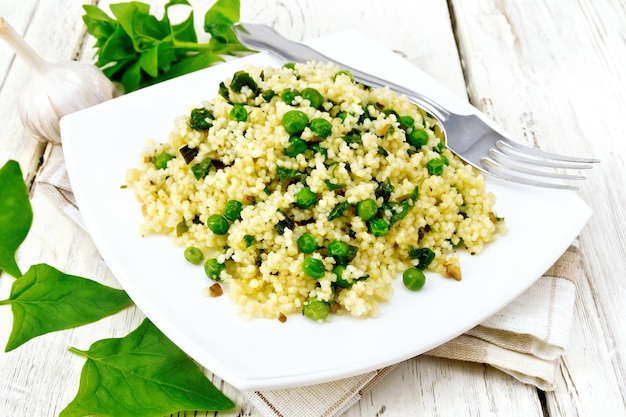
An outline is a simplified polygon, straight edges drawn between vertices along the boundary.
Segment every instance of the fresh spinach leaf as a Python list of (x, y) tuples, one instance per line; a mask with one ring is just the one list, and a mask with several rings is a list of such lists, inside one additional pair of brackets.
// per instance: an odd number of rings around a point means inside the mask
[(18, 163), (10, 159), (0, 170), (0, 270), (4, 271), (16, 278), (22, 275), (15, 259), (16, 251), (24, 240), (29, 232), (33, 217), (32, 210), (28, 196), (28, 191)]
[(178, 61), (172, 64), (168, 71), (161, 74), (154, 78), (154, 83), (160, 82), (199, 70), (220, 62), (225, 60), (219, 55), (209, 51), (205, 51), (188, 57), (183, 60)]
[(224, 51), (220, 53), (228, 53), (232, 51), (244, 51), (248, 50), (244, 46), (240, 44), (236, 36), (231, 28), (232, 24), (239, 21), (240, 17), (240, 0), (219, 0), (205, 13), (204, 30), (211, 35), (209, 44), (218, 51)]
[(107, 14), (96, 6), (90, 5), (84, 5), (83, 7), (89, 18), (82, 18), (87, 27), (88, 32), (93, 35), (96, 39), (95, 47), (102, 47), (113, 34), (117, 28), (116, 22)]
[(9, 299), (0, 301), (0, 305), (10, 304), (13, 312), (13, 326), (6, 348), (7, 352), (16, 348), (34, 337), (51, 332), (70, 328), (97, 321), (122, 309), (130, 304), (130, 299), (124, 291), (105, 286), (89, 279), (65, 274), (46, 264), (33, 265), (22, 277), (14, 281)]
[(124, 337), (100, 340), (92, 344), (87, 352), (71, 347), (71, 351), (87, 358), (81, 374), (80, 388), (76, 396), (68, 406), (60, 413), (59, 417), (81, 417), (87, 415), (97, 415), (103, 417), (159, 417), (186, 410), (200, 410), (207, 411), (226, 410), (234, 407), (234, 403), (221, 393), (206, 377), (194, 362), (162, 333), (146, 318), (138, 328)]
[(247, 50), (238, 40), (229, 27), (240, 18), (240, 0), (218, 0), (205, 14), (204, 24), (207, 31), (212, 36), (208, 43), (199, 43), (197, 34), (195, 30), (193, 9), (184, 21), (174, 25), (169, 21), (168, 8), (175, 5), (191, 5), (185, 0), (170, 0), (165, 6), (165, 12), (161, 20), (150, 14), (150, 5), (142, 2), (134, 1), (110, 5), (111, 17), (96, 6), (85, 4), (83, 18), (89, 34), (96, 38), (96, 63), (111, 80), (122, 84), (127, 93), (142, 87), (197, 70), (224, 60), (221, 55)]

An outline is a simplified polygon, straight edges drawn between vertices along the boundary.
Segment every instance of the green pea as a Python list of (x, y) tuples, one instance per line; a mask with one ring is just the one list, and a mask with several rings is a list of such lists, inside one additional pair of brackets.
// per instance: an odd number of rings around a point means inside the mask
[(215, 281), (221, 281), (221, 276), (220, 278), (222, 272), (225, 268), (225, 264), (221, 263), (215, 258), (211, 258), (206, 261), (204, 265), (205, 275), (206, 273), (207, 277)]
[(369, 198), (365, 200), (358, 202), (356, 206), (357, 215), (365, 221), (369, 221), (375, 217), (378, 211), (378, 205), (374, 199)]
[(414, 121), (413, 117), (406, 115), (402, 116), (401, 116), (397, 119), (399, 123), (405, 130), (410, 128), (414, 126)]
[(444, 164), (442, 160), (440, 158), (436, 158), (429, 161), (428, 160), (427, 167), (428, 171), (431, 175), (435, 175), (439, 176), (442, 175), (443, 171)]
[(336, 73), (335, 73), (333, 77), (333, 81), (336, 81), (337, 77), (341, 75), (345, 75), (349, 77), (352, 82), (354, 82), (354, 78), (352, 74), (349, 71), (345, 70), (341, 70)]
[(299, 94), (295, 91), (290, 88), (286, 88), (281, 94), (281, 98), (284, 103), (291, 105), (297, 96)]
[(289, 146), (285, 148), (285, 154), (290, 157), (295, 157), (300, 154), (304, 153), (308, 149), (306, 141), (297, 136), (290, 136), (289, 141)]
[(306, 209), (312, 207), (318, 200), (317, 194), (312, 191), (309, 187), (305, 187), (296, 193), (295, 199), (295, 203), (299, 208)]
[(381, 236), (386, 235), (389, 231), (389, 223), (385, 219), (379, 218), (374, 218), (369, 223), (369, 231), (375, 236)]
[(333, 270), (334, 275), (335, 274), (336, 278), (335, 282), (336, 286), (343, 288), (349, 288), (352, 284), (345, 279), (343, 278), (343, 274), (347, 266), (343, 265), (337, 265)]
[(327, 249), (328, 255), (333, 257), (338, 265), (346, 265), (354, 259), (358, 252), (358, 247), (351, 245), (339, 240), (333, 240), (328, 244)]
[(195, 265), (197, 265), (201, 264), (204, 258), (204, 255), (201, 250), (195, 247), (189, 247), (185, 249), (184, 254), (185, 259), (191, 263)]
[(308, 254), (313, 253), (317, 249), (318, 245), (315, 239), (310, 233), (305, 233), (298, 238), (297, 243), (299, 250), (303, 253)]
[(291, 62), (289, 62), (284, 64), (283, 64), (282, 68), (293, 70), (295, 70), (295, 63)]
[(332, 240), (327, 247), (328, 255), (333, 257), (338, 265), (345, 265), (351, 262), (357, 254), (358, 250), (358, 247), (350, 245), (342, 241), (338, 240)]
[(314, 108), (319, 109), (324, 102), (324, 98), (321, 93), (317, 90), (313, 88), (304, 88), (301, 93), (302, 98), (307, 100), (310, 102), (310, 106)]
[(243, 122), (247, 120), (248, 114), (247, 110), (246, 109), (243, 104), (238, 103), (233, 106), (233, 107), (230, 112), (229, 115), (231, 119), (239, 122)]
[(416, 268), (409, 268), (403, 272), (403, 283), (409, 290), (416, 291), (420, 290), (425, 284), (426, 278), (424, 272)]
[(408, 142), (414, 146), (419, 147), (427, 144), (429, 139), (428, 133), (423, 129), (413, 129), (408, 135)]
[(282, 120), (282, 124), (288, 134), (293, 135), (301, 133), (307, 126), (309, 122), (309, 119), (307, 115), (301, 111), (297, 110), (290, 110), (283, 115)]
[(240, 215), (243, 208), (243, 204), (239, 201), (235, 200), (230, 200), (225, 204), (224, 212), (223, 216), (230, 221), (234, 221), (240, 219)]
[(332, 131), (332, 124), (325, 119), (321, 118), (316, 118), (310, 121), (309, 127), (311, 130), (313, 132), (320, 137), (325, 139), (331, 135)]
[(338, 240), (333, 240), (328, 244), (327, 249), (329, 256), (336, 256), (341, 257), (347, 255), (349, 252), (349, 245), (342, 241)]
[(223, 216), (218, 214), (212, 214), (207, 220), (207, 227), (214, 233), (218, 235), (223, 235), (227, 233), (229, 226), (227, 219)]
[(159, 169), (166, 169), (167, 167), (168, 162), (174, 158), (173, 155), (170, 154), (166, 152), (162, 152), (154, 158), (153, 162), (156, 168)]
[(308, 257), (303, 261), (302, 268), (303, 272), (309, 277), (314, 279), (318, 279), (322, 278), (325, 274), (325, 268), (323, 263), (319, 258)]
[(303, 315), (310, 319), (315, 320), (324, 320), (330, 313), (330, 305), (326, 302), (318, 299), (314, 297), (310, 297), (304, 302), (302, 311)]

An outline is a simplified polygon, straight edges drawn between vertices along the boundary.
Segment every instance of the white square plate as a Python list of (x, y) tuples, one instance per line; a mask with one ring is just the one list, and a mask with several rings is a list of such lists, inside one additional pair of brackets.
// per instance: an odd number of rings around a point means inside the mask
[[(276, 389), (323, 382), (363, 373), (413, 357), (458, 336), (496, 312), (525, 290), (553, 264), (575, 238), (592, 214), (590, 208), (573, 192), (541, 189), (488, 179), (488, 188), (496, 194), (498, 214), (505, 217), (510, 231), (477, 256), (462, 255), (464, 279), (460, 282), (429, 274), (427, 285), (418, 293), (405, 291), (399, 278), (394, 283), (395, 294), (390, 302), (382, 306), (380, 317), (364, 320), (335, 315), (329, 323), (320, 324), (294, 314), (284, 324), (276, 320), (245, 320), (239, 317), (229, 297), (209, 298), (202, 292), (209, 282), (198, 269), (184, 260), (181, 249), (174, 246), (170, 238), (161, 236), (140, 237), (139, 225), (142, 221), (140, 205), (135, 199), (133, 189), (122, 189), (127, 169), (136, 166), (147, 139), (166, 141), (176, 117), (216, 94), (219, 83), (247, 64), (280, 66), (283, 62), (264, 54), (258, 54), (225, 63), (138, 91), (65, 117), (61, 124), (64, 152), (71, 183), (86, 224), (107, 265), (140, 309), (173, 341), (200, 364), (241, 390)], [(324, 53), (345, 63), (425, 93), (451, 108), (477, 111), (406, 61), (358, 33), (349, 32), (317, 40), (313, 44)], [(352, 45), (349, 50), (340, 45)]]

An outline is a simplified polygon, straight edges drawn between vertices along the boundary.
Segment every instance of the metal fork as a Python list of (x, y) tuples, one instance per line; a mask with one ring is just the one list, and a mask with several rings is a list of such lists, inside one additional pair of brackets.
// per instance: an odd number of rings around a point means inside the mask
[(406, 95), (410, 100), (430, 113), (440, 122), (445, 134), (446, 146), (463, 160), (485, 173), (506, 180), (528, 185), (560, 189), (576, 190), (578, 187), (567, 184), (561, 180), (584, 180), (585, 176), (566, 173), (567, 169), (581, 170), (590, 168), (600, 160), (589, 158), (573, 157), (546, 152), (523, 145), (505, 136), (476, 114), (457, 114), (445, 108), (433, 100), (417, 92), (338, 62), (303, 44), (289, 40), (267, 25), (237, 22), (231, 27), (241, 43), (251, 49), (273, 53), (288, 61), (304, 63), (308, 61), (331, 62), (352, 73), (354, 79), (369, 86), (382, 87), (386, 86), (398, 93)]

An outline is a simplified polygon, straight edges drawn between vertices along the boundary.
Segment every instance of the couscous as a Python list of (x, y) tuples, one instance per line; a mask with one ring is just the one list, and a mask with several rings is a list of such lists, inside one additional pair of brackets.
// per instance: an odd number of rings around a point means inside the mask
[(330, 64), (311, 62), (307, 64), (288, 64), (280, 68), (249, 66), (222, 83), (215, 97), (192, 108), (175, 120), (169, 139), (162, 143), (150, 140), (138, 166), (129, 170), (127, 180), (141, 204), (145, 221), (141, 226), (142, 233), (170, 234), (190, 262), (202, 264), (209, 279), (226, 285), (228, 294), (246, 318), (263, 317), (284, 320), (289, 314), (302, 312), (312, 319), (325, 319), (330, 313), (347, 314), (362, 318), (377, 316), (379, 304), (392, 298), (392, 281), (406, 271), (407, 288), (418, 289), (424, 284), (421, 270), (431, 270), (461, 280), (458, 249), (478, 254), (485, 244), (494, 240), (503, 223), (494, 211), (495, 196), (486, 190), (483, 176), (451, 153), (443, 144), (441, 129), (434, 118), (388, 88), (370, 88), (354, 81), (350, 74)]

